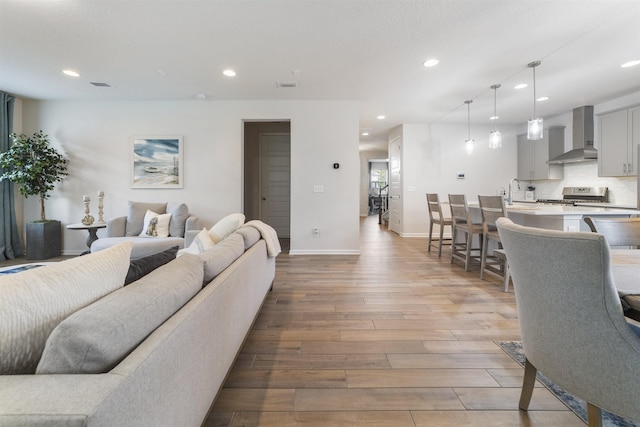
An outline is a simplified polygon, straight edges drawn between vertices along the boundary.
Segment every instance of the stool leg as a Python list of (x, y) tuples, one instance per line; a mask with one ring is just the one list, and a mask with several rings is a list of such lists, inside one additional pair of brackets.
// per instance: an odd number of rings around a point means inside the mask
[(467, 233), (466, 255), (465, 267), (465, 271), (469, 271), (471, 260), (471, 256), (472, 240), (473, 234), (470, 232)]
[(510, 271), (509, 266), (507, 260), (505, 260), (504, 263), (504, 283), (505, 289), (504, 287), (504, 292), (508, 292), (509, 290), (510, 275)]
[(440, 227), (439, 240), (439, 251), (438, 256), (441, 257), (442, 253), (443, 240), (444, 224), (441, 223), (439, 226)]
[(428, 252), (432, 251), (431, 250), (432, 243), (433, 225), (433, 221), (430, 221), (429, 233), (428, 244)]
[(484, 238), (482, 243), (481, 252), (481, 269), (480, 276), (481, 280), (484, 280), (484, 273), (486, 265), (487, 258), (488, 244), (488, 239)]

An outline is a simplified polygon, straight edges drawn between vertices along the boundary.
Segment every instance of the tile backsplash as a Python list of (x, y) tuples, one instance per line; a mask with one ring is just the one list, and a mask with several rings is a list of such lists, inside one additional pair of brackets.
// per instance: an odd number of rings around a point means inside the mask
[(520, 191), (514, 194), (514, 199), (524, 199), (524, 192), (529, 185), (535, 187), (535, 199), (562, 199), (562, 187), (575, 186), (608, 187), (609, 191), (609, 203), (624, 206), (629, 206), (636, 207), (638, 203), (637, 192), (637, 177), (599, 177), (597, 162), (569, 164), (564, 166), (564, 180), (551, 180), (522, 182)]

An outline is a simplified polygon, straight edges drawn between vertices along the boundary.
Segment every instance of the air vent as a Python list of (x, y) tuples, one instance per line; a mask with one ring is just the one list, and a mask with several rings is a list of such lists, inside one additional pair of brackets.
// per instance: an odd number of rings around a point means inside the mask
[(91, 85), (98, 87), (113, 87), (110, 84), (102, 82), (90, 82)]
[(289, 82), (276, 82), (276, 86), (279, 88), (297, 88), (298, 86), (298, 82), (296, 81), (293, 81)]

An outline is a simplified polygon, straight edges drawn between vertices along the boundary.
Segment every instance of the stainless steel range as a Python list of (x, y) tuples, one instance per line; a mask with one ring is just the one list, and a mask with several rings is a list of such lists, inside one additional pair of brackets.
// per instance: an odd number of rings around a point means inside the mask
[(575, 205), (579, 203), (608, 203), (608, 187), (564, 187), (562, 192), (563, 198), (561, 199), (540, 199), (536, 200), (537, 203), (550, 204), (554, 204)]

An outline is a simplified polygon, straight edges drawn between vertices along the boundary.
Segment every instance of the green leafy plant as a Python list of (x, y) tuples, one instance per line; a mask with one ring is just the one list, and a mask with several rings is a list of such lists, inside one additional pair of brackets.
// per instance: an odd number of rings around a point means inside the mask
[(49, 198), (49, 193), (54, 187), (56, 182), (60, 182), (68, 175), (66, 166), (69, 161), (54, 148), (50, 144), (49, 137), (42, 130), (29, 137), (23, 134), (18, 135), (14, 132), (8, 136), (14, 141), (9, 150), (0, 154), (0, 165), (1, 169), (0, 180), (8, 180), (20, 185), (19, 191), (25, 198), (31, 195), (38, 195), (40, 199), (41, 221), (46, 221), (45, 208), (45, 199)]

